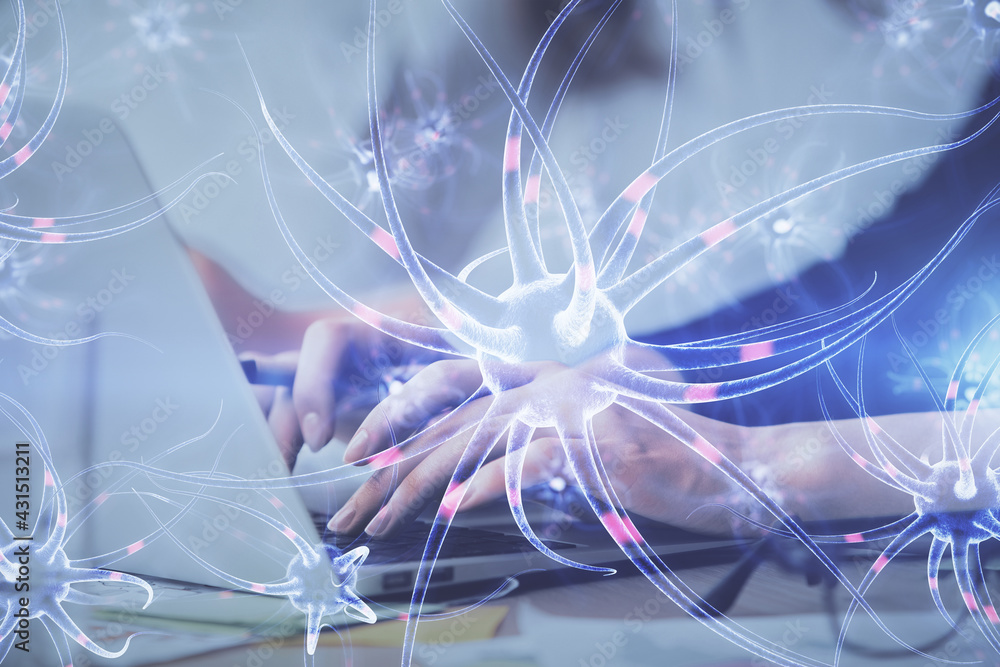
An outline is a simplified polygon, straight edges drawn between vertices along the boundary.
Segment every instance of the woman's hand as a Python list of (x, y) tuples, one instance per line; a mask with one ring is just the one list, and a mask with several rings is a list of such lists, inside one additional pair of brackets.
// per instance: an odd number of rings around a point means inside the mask
[(317, 320), (306, 329), (300, 350), (269, 356), (252, 353), (241, 355), (244, 359), (254, 359), (263, 370), (294, 373), (293, 388), (254, 385), (253, 389), (290, 470), (303, 444), (316, 452), (336, 437), (344, 440), (352, 434), (364, 415), (379, 401), (379, 387), (384, 376), (406, 359), (411, 359), (418, 354), (428, 356), (352, 318), (340, 316)]
[[(470, 484), (461, 508), (467, 509), (506, 495), (503, 454), (507, 438), (501, 438), (521, 409), (544, 396), (566, 395), (567, 387), (580, 386), (580, 371), (551, 362), (534, 364), (527, 372), (531, 380), (504, 393), (503, 404), (483, 421), (496, 398), (490, 394), (467, 403), (448, 417), (449, 428), (425, 429), (428, 422), (457, 407), (480, 387), (482, 379), (478, 362), (468, 360), (433, 363), (380, 404), (364, 421), (344, 456), (351, 463), (385, 450), (413, 435), (407, 446), (409, 450), (428, 448), (428, 452), (375, 472), (330, 521), (331, 531), (350, 533), (363, 530), (374, 535), (390, 534), (419, 514), (427, 502), (438, 502), (478, 426), (481, 437), (500, 438), (490, 458)], [(723, 510), (704, 510), (689, 518), (693, 510), (728, 497), (731, 486), (724, 476), (687, 447), (626, 408), (614, 404), (593, 417), (593, 427), (602, 460), (618, 496), (628, 510), (657, 520), (712, 530), (726, 528), (730, 516)], [(528, 447), (523, 469), (522, 488), (549, 481), (558, 474), (573, 483), (563, 446), (553, 429), (537, 429)], [(686, 421), (729, 456), (738, 449), (745, 430), (680, 411)]]

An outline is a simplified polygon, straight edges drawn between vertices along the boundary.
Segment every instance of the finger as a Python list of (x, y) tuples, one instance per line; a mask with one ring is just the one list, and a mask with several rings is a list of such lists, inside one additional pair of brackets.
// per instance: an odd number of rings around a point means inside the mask
[(418, 373), (400, 388), (385, 399), (366, 417), (345, 450), (345, 462), (354, 462), (390, 447), (405, 439), (415, 432), (431, 418), (444, 410), (458, 406), (481, 386), (482, 378), (477, 362), (468, 360), (444, 360), (432, 364)]
[(344, 366), (344, 355), (357, 328), (344, 323), (326, 319), (314, 322), (305, 332), (299, 358), (293, 389), (295, 411), (298, 417), (305, 443), (314, 451), (318, 451), (332, 439), (335, 428), (334, 408), (336, 399), (334, 385)]
[[(518, 493), (528, 487), (543, 483), (549, 483), (556, 477), (564, 478), (567, 474), (565, 467), (565, 459), (560, 441), (556, 438), (546, 437), (531, 442), (527, 447), (518, 485)], [(506, 468), (509, 462), (504, 458), (487, 463), (476, 476), (470, 485), (465, 499), (461, 506), (462, 511), (474, 508), (507, 494)]]
[[(373, 536), (383, 537), (394, 533), (414, 520), (429, 502), (442, 502), (444, 493), (455, 473), (457, 464), (462, 455), (472, 444), (466, 437), (459, 437), (451, 440), (422, 458), (412, 471), (405, 476), (400, 475), (397, 487), (386, 504), (378, 511), (365, 528), (365, 532)], [(509, 420), (498, 417), (493, 419), (475, 434), (479, 445), (491, 447), (490, 459), (502, 455), (502, 447), (495, 447), (501, 433), (507, 428)]]
[(412, 472), (426, 455), (405, 459), (397, 464), (376, 470), (358, 489), (333, 517), (328, 522), (328, 529), (334, 533), (353, 534), (359, 533), (372, 519), (398, 486), (399, 480)]
[(254, 352), (240, 353), (239, 358), (241, 362), (254, 361), (251, 370), (244, 368), (248, 378), (254, 386), (290, 386), (290, 382), (294, 377), (299, 355), (298, 351), (290, 351), (272, 355), (265, 355)]
[(251, 388), (265, 416), (269, 415), (274, 400), (275, 388), (281, 384), (280, 380), (286, 378), (294, 376), (298, 355), (297, 351), (281, 353), (277, 355), (264, 355), (253, 351), (240, 354), (238, 358), (241, 362), (250, 361), (254, 362), (252, 377), (248, 374), (248, 378), (251, 382)]
[[(418, 455), (400, 460), (398, 464), (384, 467), (374, 472), (335, 516), (331, 520), (328, 527), (335, 532), (356, 533), (367, 525), (386, 502), (424, 461), (428, 455), (443, 450), (442, 454), (435, 458), (436, 465), (451, 465), (451, 473), (477, 427), (482, 423), (494, 400), (491, 396), (474, 401), (447, 416), (450, 423), (431, 428), (413, 437), (405, 446), (412, 451), (431, 450)], [(435, 487), (431, 485), (412, 487), (415, 478), (403, 489), (401, 497), (404, 504), (422, 507), (429, 494), (433, 495)], [(426, 468), (421, 473), (425, 477), (430, 469)], [(492, 418), (489, 423), (495, 423), (497, 418)]]
[(273, 404), (276, 391), (274, 386), (251, 385), (251, 389), (265, 417), (268, 417)]
[(303, 444), (303, 438), (299, 426), (298, 418), (293, 404), (290, 390), (286, 387), (279, 387), (275, 388), (274, 400), (268, 418), (269, 425), (289, 470), (293, 469), (296, 458)]

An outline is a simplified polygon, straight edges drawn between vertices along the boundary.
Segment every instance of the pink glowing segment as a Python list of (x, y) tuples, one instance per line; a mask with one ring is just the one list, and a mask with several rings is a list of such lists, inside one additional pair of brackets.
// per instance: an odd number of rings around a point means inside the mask
[(440, 511), (441, 515), (449, 519), (453, 518), (464, 495), (467, 484), (465, 481), (461, 483), (452, 483), (449, 487), (445, 494), (441, 504)]
[(858, 465), (865, 468), (868, 464), (867, 460), (858, 453), (853, 453), (852, 458)]
[(293, 540), (297, 539), (298, 537), (297, 533), (289, 527), (285, 527), (282, 532), (288, 539)]
[(0, 106), (2, 106), (5, 102), (10, 92), (10, 86), (7, 84), (0, 83)]
[(382, 468), (397, 464), (404, 458), (399, 448), (394, 447), (377, 454), (372, 460), (372, 464), (377, 468)]
[[(54, 226), (54, 220), (51, 218), (34, 218), (32, 225), (33, 228), (48, 228)], [(65, 241), (65, 235), (56, 233), (46, 233), (41, 236), (42, 242), (50, 242), (55, 243)]]
[(504, 165), (505, 171), (509, 172), (516, 171), (520, 166), (520, 150), (521, 140), (520, 136), (513, 136), (508, 140), (504, 156)]
[(13, 129), (13, 125), (9, 122), (4, 122), (0, 127), (0, 139), (5, 141), (9, 136)]
[(643, 540), (637, 528), (628, 516), (624, 516), (622, 520), (625, 528), (635, 543), (642, 544)]
[(869, 428), (873, 434), (877, 435), (883, 432), (882, 428), (878, 424), (872, 417), (868, 417), (867, 421)]
[(281, 509), (285, 506), (280, 499), (274, 496), (272, 496), (268, 499), (271, 505), (277, 509)]
[(719, 384), (702, 384), (700, 385), (692, 385), (684, 390), (683, 398), (685, 402), (706, 402), (715, 400), (718, 394)]
[(61, 528), (65, 528), (67, 524), (67, 515), (64, 513), (59, 513), (57, 516), (57, 525)]
[(950, 382), (946, 394), (946, 400), (954, 400), (957, 396), (959, 386), (959, 382), (956, 380)]
[(963, 598), (966, 604), (967, 608), (971, 611), (975, 612), (978, 608), (975, 597), (974, 593), (971, 591), (963, 592)]
[(863, 542), (865, 537), (860, 533), (849, 534), (844, 536), (844, 541), (848, 543), (856, 543)]
[(736, 226), (731, 220), (725, 220), (715, 225), (701, 234), (700, 237), (706, 246), (713, 246), (738, 230)]
[(366, 323), (377, 328), (381, 327), (382, 321), (382, 315), (363, 304), (357, 303), (351, 308), (354, 315)]
[(21, 166), (25, 162), (31, 157), (33, 153), (33, 149), (29, 146), (25, 146), (18, 151), (18, 152), (14, 154), (14, 158), (16, 165)]
[(657, 182), (657, 178), (648, 172), (644, 172), (633, 181), (626, 189), (623, 194), (623, 197), (626, 201), (634, 203), (639, 201)]
[(395, 240), (392, 235), (380, 227), (377, 227), (372, 233), (371, 238), (380, 248), (396, 260), (400, 259), (400, 252)]
[(640, 207), (636, 209), (630, 222), (627, 232), (637, 239), (641, 234), (648, 216), (647, 211)]
[(444, 325), (453, 332), (461, 329), (464, 323), (464, 317), (455, 307), (448, 303), (443, 306), (440, 317)]
[(872, 567), (872, 571), (877, 574), (881, 572), (888, 563), (890, 559), (883, 554), (878, 557)]
[(53, 487), (55, 484), (54, 479), (50, 471), (46, 468), (44, 472), (44, 485), (47, 487)]
[(698, 435), (692, 443), (692, 447), (703, 457), (710, 462), (714, 464), (719, 464), (722, 459), (720, 452), (706, 440), (702, 437)]
[(519, 490), (516, 486), (508, 486), (507, 489), (507, 496), (509, 503), (512, 508), (518, 508), (521, 504), (521, 500)]
[(992, 624), (1000, 624), (1000, 617), (997, 613), (995, 609), (992, 605), (989, 605), (984, 607), (983, 611)]
[(122, 580), (123, 577), (122, 573), (118, 572), (111, 572), (110, 576), (110, 580), (114, 581), (118, 581)]
[(601, 517), (601, 521), (612, 538), (619, 544), (626, 544), (630, 543), (635, 544), (641, 543), (641, 539), (637, 530), (633, 523), (627, 517), (620, 519), (614, 512), (606, 512)]
[(740, 359), (742, 362), (758, 360), (773, 355), (774, 347), (773, 341), (761, 341), (763, 342), (753, 343), (741, 346), (740, 351)]
[(251, 586), (251, 591), (258, 593), (264, 593), (266, 589), (264, 585), (259, 583), (253, 583)]
[(127, 547), (127, 554), (131, 555), (135, 553), (144, 548), (145, 544), (145, 540), (140, 540), (132, 544)]
[(938, 579), (935, 575), (935, 577), (929, 577), (928, 583), (930, 590), (938, 590)]
[(540, 198), (540, 193), (541, 179), (540, 175), (532, 175), (527, 179), (524, 200), (526, 204), (534, 204), (538, 202)]
[(887, 461), (884, 466), (884, 470), (890, 477), (894, 479), (898, 477), (899, 472), (892, 463)]
[(971, 472), (971, 463), (970, 459), (966, 457), (959, 458), (959, 467), (961, 472)]
[(578, 267), (578, 282), (579, 288), (583, 291), (589, 291), (594, 288), (596, 281), (596, 277), (593, 264), (589, 264)]
[(100, 493), (95, 499), (95, 504), (99, 506), (106, 502), (109, 498), (109, 493), (105, 492)]

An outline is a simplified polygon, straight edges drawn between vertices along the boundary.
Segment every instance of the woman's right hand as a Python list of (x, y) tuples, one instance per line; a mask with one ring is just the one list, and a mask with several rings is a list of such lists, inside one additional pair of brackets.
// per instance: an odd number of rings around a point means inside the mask
[(255, 385), (254, 391), (290, 470), (302, 446), (318, 451), (333, 439), (348, 439), (363, 418), (381, 399), (378, 389), (382, 378), (393, 368), (418, 359), (429, 361), (427, 352), (400, 342), (367, 325), (345, 316), (333, 316), (314, 321), (306, 330), (299, 350), (270, 355), (247, 353), (240, 358), (256, 360), (258, 368), (295, 373), (293, 388)]

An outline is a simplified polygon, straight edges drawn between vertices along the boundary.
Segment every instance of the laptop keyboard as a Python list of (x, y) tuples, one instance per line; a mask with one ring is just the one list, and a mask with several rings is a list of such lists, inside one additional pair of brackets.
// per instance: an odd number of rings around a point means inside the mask
[[(357, 536), (334, 534), (326, 531), (326, 521), (320, 517), (316, 522), (318, 531), (324, 536), (324, 541), (342, 551), (364, 545), (371, 549), (371, 553), (365, 564), (386, 564), (421, 559), (431, 527), (430, 523), (417, 521), (410, 524), (388, 538), (372, 538), (365, 535)], [(452, 526), (449, 530), (440, 551), (438, 559), (524, 553), (535, 550), (521, 534), (513, 535), (500, 532), (466, 527)], [(560, 551), (575, 548), (574, 544), (553, 540), (542, 540), (548, 547)]]

